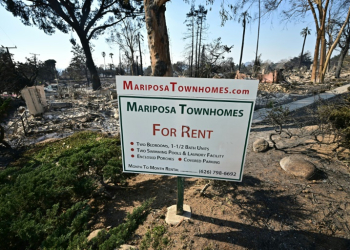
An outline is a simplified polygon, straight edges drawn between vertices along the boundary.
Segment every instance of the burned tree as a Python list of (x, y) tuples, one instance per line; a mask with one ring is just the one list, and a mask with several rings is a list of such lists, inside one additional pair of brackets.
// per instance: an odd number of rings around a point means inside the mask
[(299, 68), (301, 65), (304, 52), (305, 43), (306, 41), (307, 35), (310, 35), (311, 29), (308, 28), (308, 27), (304, 27), (306, 28), (303, 28), (300, 34), (300, 35), (304, 37), (302, 49), (300, 57)]
[(101, 0), (97, 1), (91, 0), (74, 1), (42, 0), (33, 0), (29, 1), (19, 0), (2, 0), (0, 3), (7, 11), (11, 12), (14, 16), (19, 17), (23, 24), (28, 25), (33, 25), (37, 26), (47, 34), (53, 34), (57, 29), (67, 34), (70, 30), (74, 30), (79, 38), (86, 57), (86, 64), (92, 76), (92, 84), (94, 90), (99, 89), (101, 85), (99, 76), (95, 65), (92, 56), (90, 45), (91, 40), (104, 33), (105, 30), (115, 25), (126, 18), (139, 15), (144, 11), (139, 1), (107, 0)]
[(240, 16), (238, 20), (238, 22), (242, 21), (243, 30), (242, 41), (240, 57), (239, 66), (239, 72), (241, 69), (242, 62), (243, 50), (244, 46), (245, 34), (246, 24), (250, 22), (251, 17), (247, 11), (244, 11)]
[[(235, 0), (227, 4), (222, 4), (220, 13), (222, 18), (222, 22), (224, 23), (228, 20), (236, 17), (238, 11), (248, 6), (248, 9), (252, 7), (254, 3), (262, 1), (261, 12), (262, 16), (268, 16), (273, 12), (281, 8), (281, 13), (284, 21), (288, 22), (295, 18), (303, 18), (307, 15), (312, 15), (314, 20), (315, 28), (317, 34), (315, 46), (311, 80), (315, 83), (317, 82), (323, 82), (325, 73), (329, 60), (329, 58), (337, 43), (336, 39), (330, 47), (328, 53), (326, 53), (326, 41), (325, 37), (327, 20), (329, 20), (327, 15), (335, 15), (335, 13), (341, 13), (342, 16), (346, 15), (346, 11), (350, 10), (350, 2), (347, 0), (332, 1), (328, 0), (263, 0), (247, 0), (243, 1), (239, 0)], [(208, 0), (208, 3), (213, 4), (216, 0)], [(345, 20), (344, 24), (347, 22), (348, 16)], [(332, 11), (328, 10), (332, 7)]]
[(186, 25), (188, 28), (189, 34), (186, 34), (184, 38), (183, 37), (184, 40), (189, 39), (191, 40), (189, 48), (190, 49), (189, 62), (189, 76), (192, 77), (193, 70), (193, 66), (194, 48), (194, 40), (195, 22), (195, 18), (196, 14), (195, 12), (195, 8), (194, 4), (192, 4), (189, 12), (187, 13), (186, 14), (187, 19), (185, 21)]
[(350, 44), (350, 23), (348, 22), (340, 39), (338, 43), (338, 45), (341, 49), (339, 57), (337, 66), (336, 68), (335, 77), (338, 78), (340, 77), (340, 74), (344, 59), (348, 52)]
[(139, 35), (139, 32), (142, 27), (142, 20), (122, 20), (120, 29), (116, 29), (112, 31), (107, 41), (110, 45), (117, 44), (121, 50), (124, 54), (128, 61), (128, 64), (131, 65), (131, 75), (137, 75), (134, 69), (135, 63), (135, 56), (138, 49), (139, 43), (138, 39)]
[(170, 0), (144, 0), (144, 4), (146, 23), (148, 41), (150, 53), (152, 72), (152, 76), (172, 76), (173, 74), (170, 56), (169, 45), (169, 40), (166, 23), (165, 14), (166, 9), (165, 4)]

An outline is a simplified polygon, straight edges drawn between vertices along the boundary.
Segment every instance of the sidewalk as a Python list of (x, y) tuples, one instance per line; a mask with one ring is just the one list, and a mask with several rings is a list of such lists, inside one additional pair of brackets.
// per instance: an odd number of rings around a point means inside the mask
[[(320, 99), (321, 99), (325, 100), (333, 97), (339, 94), (345, 93), (348, 92), (348, 88), (350, 84), (345, 85), (337, 88), (330, 91), (327, 91), (318, 95), (313, 96), (302, 99), (297, 101), (282, 105), (283, 109), (284, 108), (288, 107), (290, 111), (293, 111), (297, 109), (302, 108), (311, 104)], [(263, 121), (266, 117), (268, 113), (272, 109), (264, 108), (254, 111), (252, 124), (253, 123), (257, 123)]]

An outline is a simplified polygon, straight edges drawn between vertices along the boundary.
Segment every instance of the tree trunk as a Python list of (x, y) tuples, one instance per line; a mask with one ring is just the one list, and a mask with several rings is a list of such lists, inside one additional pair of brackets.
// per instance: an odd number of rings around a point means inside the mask
[(198, 62), (197, 69), (198, 75), (199, 77), (199, 71), (200, 65), (201, 51), (200, 53), (201, 49), (201, 45), (202, 33), (202, 25), (203, 17), (202, 15), (201, 19), (199, 38), (198, 54)]
[(130, 71), (131, 69), (131, 75), (135, 75), (134, 72), (134, 52), (135, 51), (131, 50), (131, 66)]
[(242, 40), (241, 51), (239, 65), (239, 72), (241, 69), (242, 60), (243, 52), (244, 44), (245, 34), (245, 30), (246, 22), (244, 18), (243, 23), (243, 33)]
[(340, 76), (340, 74), (342, 66), (344, 59), (348, 52), (349, 48), (349, 43), (348, 41), (343, 49), (342, 47), (338, 61), (338, 63), (335, 73), (335, 78), (339, 78)]
[(140, 56), (140, 72), (142, 76), (143, 74), (143, 68), (142, 59), (142, 55), (140, 41), (140, 32), (138, 35), (139, 48)]
[(321, 33), (321, 51), (319, 65), (319, 83), (323, 83), (324, 81), (324, 74), (322, 73), (325, 66), (326, 52), (326, 47), (325, 30), (323, 26)]
[(193, 75), (193, 62), (194, 46), (194, 17), (192, 17), (192, 37), (191, 52), (190, 68), (190, 77), (194, 76)]
[(195, 47), (196, 45), (195, 56), (195, 77), (197, 77), (197, 73), (198, 59), (197, 61), (198, 57), (198, 38), (199, 30), (198, 32), (199, 28), (197, 24), (196, 39), (196, 43)]
[[(348, 24), (350, 17), (350, 6), (346, 18), (338, 34), (329, 51), (325, 60), (325, 67), (327, 67), (327, 66), (329, 62), (332, 51), (334, 50), (337, 45), (344, 30), (346, 25)], [(326, 68), (323, 68), (325, 69), (322, 72), (323, 77), (325, 74)], [(348, 45), (348, 42), (347, 43)]]
[(90, 85), (90, 82), (88, 74), (88, 71), (86, 66), (84, 66), (84, 71), (87, 81), (87, 87), (91, 86)]
[[(329, 36), (329, 43), (328, 52), (326, 53), (330, 52), (331, 53), (330, 57), (332, 55), (331, 48), (332, 43), (333, 45), (333, 37), (331, 36)], [(330, 70), (330, 62), (327, 67), (327, 71), (329, 74)]]
[(302, 60), (304, 48), (306, 40), (307, 34), (304, 36), (304, 39), (301, 53), (299, 65), (299, 69), (301, 66)]
[(105, 70), (106, 72), (105, 61), (105, 57), (103, 57), (104, 59), (104, 71), (103, 76), (106, 77), (105, 72), (106, 74)]
[(324, 72), (323, 74), (324, 67), (326, 67), (325, 63), (326, 57), (326, 46), (325, 33), (326, 27), (325, 25), (326, 21), (326, 17), (329, 1), (330, 0), (326, 0), (324, 7), (322, 6), (323, 2), (324, 1), (317, 1), (315, 2), (317, 6), (319, 19), (319, 28), (317, 31), (317, 39), (319, 36), (320, 41), (317, 43), (321, 44), (320, 58), (319, 63), (319, 71), (318, 73), (319, 77), (318, 81), (319, 83), (323, 83), (324, 79)]
[(101, 85), (100, 78), (93, 60), (89, 44), (89, 42), (85, 37), (84, 35), (80, 36), (79, 36), (81, 43), (83, 49), (86, 56), (86, 65), (89, 70), (91, 74), (92, 80), (92, 84), (93, 90), (97, 90), (101, 88)]
[(144, 4), (146, 24), (150, 53), (152, 72), (152, 76), (173, 76), (169, 47), (169, 41), (166, 24), (165, 13), (166, 9), (165, 4), (168, 0), (144, 0)]
[(312, 70), (311, 81), (314, 83), (316, 83), (317, 73), (317, 68), (319, 52), (319, 48), (321, 36), (321, 31), (318, 30), (317, 33), (317, 35), (315, 47), (314, 56)]
[[(256, 56), (255, 60), (256, 70), (257, 71), (257, 67), (258, 55), (258, 48), (259, 42), (260, 26), (261, 11), (260, 4), (260, 0), (259, 1), (259, 13), (258, 28), (257, 42), (256, 49)], [(259, 72), (256, 72), (254, 73), (256, 74)]]

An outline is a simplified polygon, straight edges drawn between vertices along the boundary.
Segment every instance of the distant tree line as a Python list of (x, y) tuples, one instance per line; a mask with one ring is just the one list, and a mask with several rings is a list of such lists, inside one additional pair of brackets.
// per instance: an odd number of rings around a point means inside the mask
[[(143, 39), (139, 31), (145, 27), (147, 31), (148, 48), (150, 52), (152, 76), (173, 76), (174, 68), (170, 59), (169, 40), (165, 17), (165, 5), (170, 0), (146, 0), (142, 2), (138, 1), (107, 0), (100, 2), (85, 0), (72, 2), (68, 1), (60, 2), (56, 0), (47, 2), (43, 0), (26, 1), (22, 0), (2, 0), (1, 5), (18, 17), (26, 25), (36, 25), (46, 33), (51, 35), (57, 29), (65, 33), (73, 30), (80, 40), (79, 56), (75, 53), (68, 68), (64, 71), (64, 75), (74, 79), (85, 79), (91, 83), (94, 90), (101, 88), (100, 77), (111, 76), (118, 74), (143, 75), (143, 66), (141, 44)], [(311, 81), (316, 82), (323, 82), (325, 73), (329, 70), (329, 64), (334, 50), (337, 46), (341, 51), (335, 77), (339, 77), (342, 64), (349, 47), (350, 35), (349, 29), (350, 7), (350, 2), (346, 0), (335, 1), (331, 0), (318, 1), (304, 0), (282, 0), (278, 1), (264, 0), (234, 0), (221, 3), (220, 14), (222, 18), (222, 24), (231, 19), (241, 21), (243, 29), (241, 51), (237, 70), (243, 70), (245, 66), (242, 61), (246, 25), (253, 19), (250, 15), (254, 7), (258, 7), (253, 20), (258, 20), (257, 44), (253, 64), (253, 73), (261, 72), (261, 55), (259, 51), (260, 19), (269, 17), (273, 12), (280, 10), (282, 20), (288, 22), (295, 18), (300, 19), (308, 15), (313, 17), (315, 26), (316, 38), (314, 55), (312, 59), (312, 72)], [(185, 53), (184, 60), (188, 66), (188, 76), (193, 77), (210, 77), (213, 73), (217, 73), (228, 52), (232, 49), (233, 45), (222, 45), (220, 37), (210, 43), (205, 43), (207, 30), (206, 19), (208, 12), (204, 5), (200, 5), (196, 8), (193, 2), (186, 16), (187, 33), (184, 38), (188, 42)], [(108, 41), (111, 45), (119, 45), (119, 63), (114, 63), (111, 55), (112, 63), (106, 65), (106, 53), (102, 54), (104, 61), (103, 68), (96, 66), (92, 58), (92, 40), (110, 30)], [(309, 57), (304, 60), (304, 46), (311, 29), (305, 28), (301, 34), (304, 38), (298, 66), (300, 67), (308, 61)], [(23, 77), (30, 83), (37, 73)], [(227, 68), (232, 72), (234, 63), (232, 59)], [(78, 50), (73, 46), (78, 46), (77, 41), (72, 38), (73, 50)], [(210, 6), (218, 1), (210, 0), (205, 3)], [(285, 67), (295, 67), (294, 61)], [(180, 70), (176, 70), (174, 74), (184, 73)], [(30, 61), (23, 64), (30, 65)]]
[(26, 62), (14, 62), (11, 55), (8, 51), (4, 50), (0, 50), (0, 93), (2, 92), (19, 93), (20, 90), (27, 86), (29, 87), (38, 84), (43, 84), (52, 81), (58, 77), (58, 73), (56, 69), (56, 61), (52, 59), (47, 60), (43, 62), (35, 59), (37, 58), (26, 58)]

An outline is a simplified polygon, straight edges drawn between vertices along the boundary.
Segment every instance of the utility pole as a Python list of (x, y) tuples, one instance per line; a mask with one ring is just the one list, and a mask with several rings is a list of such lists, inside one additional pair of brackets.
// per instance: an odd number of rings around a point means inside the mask
[(9, 53), (9, 49), (17, 49), (16, 45), (15, 47), (6, 47), (2, 45), (0, 46), (5, 49), (6, 49), (8, 55), (10, 59), (12, 66), (14, 66), (14, 64), (12, 60), (11, 54)]
[(29, 53), (32, 54), (34, 58), (35, 66), (37, 65), (36, 56), (41, 54)]
[[(38, 72), (37, 69), (37, 63), (36, 56), (41, 54), (29, 53), (32, 54), (34, 58), (35, 68), (36, 72)], [(35, 79), (35, 85), (37, 85), (37, 79)]]

